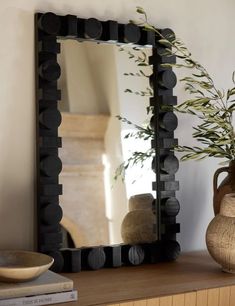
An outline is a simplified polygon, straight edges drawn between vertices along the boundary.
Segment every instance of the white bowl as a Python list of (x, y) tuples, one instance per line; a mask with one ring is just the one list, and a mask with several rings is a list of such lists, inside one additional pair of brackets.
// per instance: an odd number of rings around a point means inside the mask
[(54, 259), (47, 255), (39, 253), (26, 251), (5, 251), (7, 250), (1, 251), (0, 249), (0, 281), (7, 282), (23, 282), (31, 280), (36, 278), (49, 269), (53, 263)]

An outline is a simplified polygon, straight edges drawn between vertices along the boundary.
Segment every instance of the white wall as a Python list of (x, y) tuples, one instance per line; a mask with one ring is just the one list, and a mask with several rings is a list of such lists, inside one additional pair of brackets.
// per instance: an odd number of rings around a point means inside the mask
[[(9, 0), (0, 2), (0, 33), (1, 37), (0, 60), (0, 112), (1, 116), (0, 125), (0, 145), (1, 149), (0, 166), (0, 248), (22, 248), (33, 249), (35, 164), (35, 116), (34, 75), (34, 11), (53, 11), (60, 14), (74, 14), (83, 17), (96, 17), (100, 19), (112, 19), (124, 22), (136, 18), (135, 9), (136, 4), (145, 7), (151, 21), (160, 28), (167, 27), (172, 27), (179, 36), (184, 40), (198, 60), (206, 65), (220, 88), (231, 85), (230, 76), (235, 66), (235, 44), (233, 36), (235, 22), (234, 17), (235, 4), (233, 0), (216, 1), (212, 0), (200, 0), (196, 1), (182, 0), (170, 0), (166, 1), (154, 0), (135, 0), (131, 1), (121, 0), (78, 0)], [(179, 236), (183, 249), (195, 249), (205, 247), (204, 240), (205, 229), (212, 215), (212, 175), (217, 166), (217, 162), (207, 160), (200, 163), (192, 162), (182, 164), (178, 176), (181, 183), (181, 189), (178, 195), (182, 208), (179, 218), (182, 224), (182, 232)], [(192, 120), (181, 120), (177, 135), (181, 139), (190, 141), (190, 135), (187, 131)], [(183, 91), (179, 88), (179, 100), (183, 99)]]

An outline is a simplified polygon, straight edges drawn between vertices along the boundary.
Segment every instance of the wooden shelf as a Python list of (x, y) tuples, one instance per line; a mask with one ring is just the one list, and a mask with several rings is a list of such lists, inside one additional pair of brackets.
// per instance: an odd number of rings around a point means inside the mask
[(136, 267), (125, 267), (114, 269), (104, 269), (97, 271), (86, 271), (75, 274), (63, 274), (73, 280), (76, 288), (78, 289), (79, 299), (77, 303), (63, 304), (72, 306), (75, 305), (83, 306), (90, 305), (99, 305), (118, 304), (130, 301), (141, 300), (145, 300), (164, 296), (168, 296), (212, 288), (217, 288), (235, 285), (235, 275), (222, 272), (220, 266), (215, 263), (206, 251), (195, 252), (182, 254), (176, 262), (163, 263), (152, 265), (144, 265)]

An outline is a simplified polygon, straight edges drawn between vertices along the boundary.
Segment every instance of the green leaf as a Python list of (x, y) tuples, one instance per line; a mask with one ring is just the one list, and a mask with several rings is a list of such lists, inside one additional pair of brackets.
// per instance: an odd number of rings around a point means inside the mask
[(136, 12), (140, 14), (146, 14), (143, 8), (139, 6), (136, 7)]
[(154, 27), (149, 25), (150, 24), (145, 23), (144, 25), (144, 29), (147, 31), (155, 31), (155, 28)]
[(235, 93), (235, 88), (230, 89), (232, 90), (228, 90), (229, 92), (229, 96), (234, 95)]
[(219, 97), (222, 98), (224, 97), (224, 93), (223, 93), (219, 90), (217, 90)]
[(164, 39), (160, 39), (159, 41), (158, 39), (158, 43), (159, 43), (165, 46), (170, 47), (171, 45), (171, 44), (168, 40)]
[(235, 71), (233, 71), (232, 76), (232, 80), (235, 85)]
[(200, 74), (200, 75), (193, 73), (191, 74), (194, 76), (200, 78), (205, 77), (205, 74)]
[(166, 63), (164, 63), (160, 65), (161, 67), (166, 68), (172, 68), (174, 64)]
[(219, 165), (220, 165), (224, 166), (229, 164), (229, 163), (228, 159), (227, 161), (220, 162)]
[(148, 64), (144, 63), (138, 63), (137, 67), (138, 66), (150, 66)]

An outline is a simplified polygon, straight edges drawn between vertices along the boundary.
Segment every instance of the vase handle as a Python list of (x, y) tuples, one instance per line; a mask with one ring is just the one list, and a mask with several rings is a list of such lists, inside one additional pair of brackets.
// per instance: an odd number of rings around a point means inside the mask
[(229, 167), (224, 167), (217, 169), (214, 174), (213, 180), (213, 184), (214, 194), (216, 193), (218, 189), (217, 190), (218, 176), (221, 175), (219, 174), (223, 172), (227, 172), (229, 171)]

